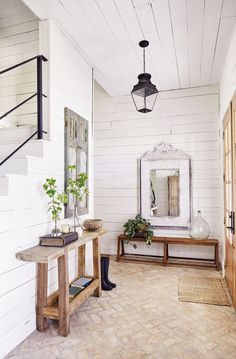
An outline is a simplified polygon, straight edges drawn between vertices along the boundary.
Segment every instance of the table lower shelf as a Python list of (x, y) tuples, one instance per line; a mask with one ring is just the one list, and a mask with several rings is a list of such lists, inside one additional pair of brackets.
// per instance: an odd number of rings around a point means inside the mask
[[(87, 287), (74, 298), (72, 300), (69, 304), (69, 313), (70, 315), (74, 313), (77, 308), (79, 308), (80, 305), (84, 303), (87, 298), (95, 292), (95, 290), (99, 288), (99, 279), (95, 278)], [(47, 318), (59, 320), (59, 316), (58, 297), (58, 291), (56, 291), (48, 297), (47, 301), (47, 305), (48, 306), (43, 309), (43, 314), (44, 318)]]

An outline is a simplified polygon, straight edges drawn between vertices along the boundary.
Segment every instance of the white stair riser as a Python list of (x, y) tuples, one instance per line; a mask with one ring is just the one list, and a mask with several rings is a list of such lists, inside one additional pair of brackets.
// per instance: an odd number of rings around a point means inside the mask
[[(31, 141), (26, 144), (14, 154), (12, 158), (16, 158), (29, 155), (39, 157), (43, 157), (44, 153), (44, 144), (40, 139), (39, 141), (35, 140)], [(15, 150), (16, 150), (19, 145), (19, 143), (14, 143), (10, 144), (1, 144), (0, 147), (0, 158), (3, 159), (9, 155)]]
[(7, 177), (2, 176), (1, 178), (0, 176), (0, 196), (6, 196), (8, 193), (9, 185), (9, 181)]
[(33, 125), (29, 127), (9, 128), (0, 129), (0, 144), (22, 143), (36, 131), (36, 129)]
[(10, 173), (26, 175), (28, 172), (28, 159), (26, 158), (16, 158), (18, 159), (11, 158), (11, 159), (7, 161), (1, 166), (0, 167), (0, 176), (2, 176)]
[(48, 158), (45, 161), (44, 158), (38, 157), (33, 157), (29, 156), (16, 158), (12, 157), (1, 166), (0, 167), (0, 176), (11, 174), (30, 175), (43, 175), (48, 177), (49, 172), (51, 177), (54, 177), (60, 175), (64, 172), (64, 165), (60, 161), (60, 155), (55, 155), (52, 159)]

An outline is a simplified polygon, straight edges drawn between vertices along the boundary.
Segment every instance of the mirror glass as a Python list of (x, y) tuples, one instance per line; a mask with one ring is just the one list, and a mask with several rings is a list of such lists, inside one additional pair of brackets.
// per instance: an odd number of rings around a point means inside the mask
[(150, 212), (151, 216), (156, 217), (168, 216), (173, 217), (179, 216), (180, 212), (179, 207), (179, 169), (151, 169), (150, 172), (150, 194), (151, 198), (150, 205)]

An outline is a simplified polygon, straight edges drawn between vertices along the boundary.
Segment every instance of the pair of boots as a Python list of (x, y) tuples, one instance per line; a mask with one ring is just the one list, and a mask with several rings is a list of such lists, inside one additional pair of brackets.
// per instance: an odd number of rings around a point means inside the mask
[(109, 257), (102, 256), (101, 259), (101, 280), (102, 290), (110, 291), (111, 290), (116, 287), (116, 284), (111, 282), (108, 277), (109, 265)]

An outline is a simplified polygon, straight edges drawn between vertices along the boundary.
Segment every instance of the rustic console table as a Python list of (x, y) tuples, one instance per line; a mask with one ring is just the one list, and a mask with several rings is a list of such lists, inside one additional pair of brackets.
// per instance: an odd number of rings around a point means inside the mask
[[(76, 241), (64, 247), (48, 247), (36, 246), (16, 253), (16, 257), (20, 260), (37, 263), (38, 276), (37, 277), (37, 296), (36, 313), (37, 329), (40, 331), (45, 331), (47, 327), (47, 319), (50, 318), (55, 319), (59, 321), (59, 327), (58, 334), (62, 336), (67, 336), (70, 330), (69, 319), (71, 314), (92, 294), (99, 297), (101, 294), (100, 266), (99, 237), (103, 234), (107, 232), (103, 229), (100, 230), (95, 232), (88, 232), (84, 231), (83, 235)], [(91, 284), (80, 293), (70, 302), (69, 299), (69, 285), (68, 260), (68, 252), (73, 249), (78, 249), (78, 276), (85, 276), (85, 246), (89, 241), (93, 241), (93, 263), (94, 271), (93, 275)], [(49, 296), (47, 296), (48, 280), (48, 262), (57, 258), (58, 266), (58, 290)]]
[[(153, 237), (152, 243), (158, 243), (163, 244), (163, 256), (148, 255), (144, 255), (132, 253), (125, 253), (124, 244), (125, 240), (126, 241), (130, 239), (126, 236), (120, 234), (117, 239), (117, 261), (140, 262), (146, 262), (154, 264), (158, 264), (167, 265), (171, 264), (188, 265), (200, 267), (213, 267), (218, 270), (220, 269), (219, 256), (219, 241), (215, 239), (198, 240), (190, 238), (166, 237)], [(203, 246), (214, 246), (214, 259), (205, 259), (195, 258), (177, 257), (169, 256), (169, 245), (180, 245)], [(134, 238), (130, 241), (137, 242), (144, 242), (144, 238)]]

